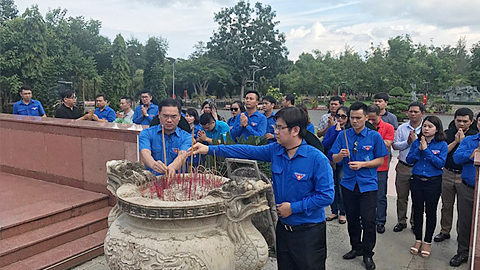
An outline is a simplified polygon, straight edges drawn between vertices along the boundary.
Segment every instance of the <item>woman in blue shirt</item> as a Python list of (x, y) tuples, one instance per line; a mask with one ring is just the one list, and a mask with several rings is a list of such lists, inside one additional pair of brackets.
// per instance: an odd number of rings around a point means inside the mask
[[(203, 130), (202, 126), (199, 123), (199, 116), (197, 110), (193, 108), (189, 108), (186, 110), (185, 117), (186, 120), (190, 126), (191, 130), (195, 131), (194, 132), (194, 137), (195, 141), (197, 139), (198, 131)], [(193, 160), (193, 165), (198, 165), (200, 160), (199, 161), (199, 156), (195, 156)], [(187, 161), (189, 165), (190, 163), (190, 156)]]
[(241, 113), (245, 112), (246, 109), (245, 108), (242, 102), (238, 100), (236, 100), (231, 104), (230, 111), (231, 111), (232, 117), (228, 119), (227, 123), (230, 127), (230, 129), (232, 128), (235, 122), (237, 116)]
[[(340, 186), (340, 182), (343, 177), (343, 170), (340, 162), (334, 166), (334, 174), (335, 194), (334, 201), (331, 205), (332, 214), (325, 219), (329, 221), (339, 218), (339, 224), (346, 224), (345, 208), (343, 202), (343, 198)], [(336, 139), (341, 130), (344, 130), (348, 122), (349, 118), (349, 108), (345, 106), (342, 106), (337, 109), (337, 112), (335, 116), (337, 124), (328, 128), (323, 139), (322, 143), (327, 154)]]
[[(410, 189), (412, 197), (414, 225), (414, 233), (416, 238), (416, 242), (410, 249), (411, 254), (416, 254), (420, 251), (422, 257), (427, 258), (430, 256), (432, 238), (436, 224), (436, 212), (438, 203), (441, 193), (443, 167), (446, 161), (448, 152), (448, 146), (446, 142), (446, 135), (443, 131), (442, 121), (437, 116), (428, 116), (423, 120), (422, 129), (417, 139), (412, 143), (410, 150), (406, 158), (407, 163), (414, 164), (412, 170), (412, 176), (410, 180)], [(426, 214), (426, 229), (424, 239), (422, 244), (422, 237), (423, 221), (424, 211)]]

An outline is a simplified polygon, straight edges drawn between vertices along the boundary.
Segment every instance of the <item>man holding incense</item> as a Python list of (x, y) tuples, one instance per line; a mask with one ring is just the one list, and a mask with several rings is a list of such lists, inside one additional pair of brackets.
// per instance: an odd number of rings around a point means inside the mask
[(341, 163), (343, 171), (343, 177), (341, 181), (343, 199), (347, 218), (349, 236), (352, 250), (342, 257), (347, 260), (352, 259), (358, 256), (363, 256), (363, 261), (367, 270), (375, 269), (375, 265), (373, 259), (373, 251), (376, 241), (375, 220), (376, 216), (377, 194), (378, 187), (377, 178), (377, 168), (384, 163), (384, 158), (388, 153), (385, 143), (379, 133), (366, 127), (365, 124), (367, 120), (367, 107), (364, 103), (356, 102), (350, 106), (350, 122), (353, 127), (340, 132), (328, 154), (336, 164)]
[(169, 98), (161, 101), (158, 106), (159, 112), (158, 117), (161, 124), (142, 130), (139, 136), (139, 147), (141, 160), (147, 167), (151, 171), (156, 175), (165, 174), (170, 175), (174, 175), (176, 171), (182, 166), (187, 157), (187, 150), (192, 146), (192, 135), (178, 127), (181, 113), (181, 108), (178, 102), (174, 99)]
[(323, 153), (316, 148), (307, 144), (304, 138), (308, 121), (306, 113), (301, 109), (294, 107), (280, 109), (275, 116), (277, 120), (274, 129), (277, 142), (261, 146), (243, 145), (221, 145), (207, 146), (198, 142), (191, 150), (195, 154), (207, 154), (235, 158), (252, 159), (271, 162), (273, 187), (279, 221), (276, 228), (276, 234), (277, 262), (279, 270), (288, 270), (292, 269), (313, 270), (325, 269), (326, 251), (326, 231), (324, 207), (328, 206), (333, 202), (334, 194), (333, 173), (329, 161)]

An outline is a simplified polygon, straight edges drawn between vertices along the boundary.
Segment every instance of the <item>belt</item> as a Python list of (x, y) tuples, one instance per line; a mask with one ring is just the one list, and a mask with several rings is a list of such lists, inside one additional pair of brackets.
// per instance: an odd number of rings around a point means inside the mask
[(325, 223), (325, 221), (324, 221), (320, 223), (309, 223), (297, 225), (286, 225), (282, 223), (281, 223), (284, 227), (286, 231), (291, 231), (289, 232), (297, 231), (301, 231), (306, 230), (313, 227), (317, 226), (323, 223)]
[(461, 174), (462, 172), (462, 170), (453, 169), (445, 167), (444, 168), (449, 171), (457, 174)]
[(468, 187), (468, 188), (475, 189), (475, 185), (471, 185), (466, 182), (466, 181), (462, 179), (462, 183)]
[(407, 163), (400, 160), (398, 162), (408, 167), (412, 167), (414, 166)]

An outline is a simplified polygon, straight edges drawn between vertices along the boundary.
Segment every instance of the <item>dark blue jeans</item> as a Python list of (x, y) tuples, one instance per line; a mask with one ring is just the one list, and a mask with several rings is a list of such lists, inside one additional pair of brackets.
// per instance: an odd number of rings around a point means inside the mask
[(345, 209), (343, 201), (343, 196), (341, 191), (340, 182), (343, 177), (343, 171), (342, 166), (337, 165), (335, 170), (334, 171), (334, 176), (335, 194), (333, 203), (331, 204), (331, 208), (332, 214), (340, 215), (345, 216)]
[(380, 171), (382, 172), (377, 172), (378, 183), (377, 200), (377, 204), (376, 219), (375, 221), (376, 225), (383, 224), (383, 226), (386, 222), (387, 212), (387, 196), (386, 198), (387, 191), (388, 171)]

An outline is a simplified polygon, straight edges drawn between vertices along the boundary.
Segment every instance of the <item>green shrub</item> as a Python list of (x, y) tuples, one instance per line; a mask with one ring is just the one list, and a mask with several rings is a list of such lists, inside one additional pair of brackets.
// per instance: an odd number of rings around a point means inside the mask
[(404, 96), (405, 94), (405, 90), (404, 92), (403, 88), (399, 87), (395, 87), (389, 91), (389, 95), (392, 96)]

